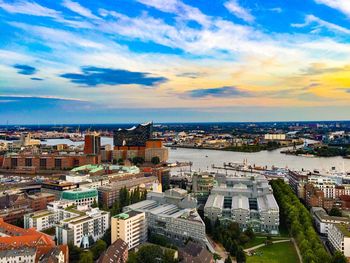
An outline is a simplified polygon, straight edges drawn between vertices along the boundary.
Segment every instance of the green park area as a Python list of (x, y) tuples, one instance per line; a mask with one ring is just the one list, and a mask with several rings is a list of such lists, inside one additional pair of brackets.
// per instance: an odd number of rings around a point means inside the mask
[(278, 243), (265, 246), (252, 251), (253, 255), (250, 255), (252, 256), (247, 255), (246, 260), (247, 263), (295, 263), (299, 262), (299, 260), (295, 249), (292, 242), (284, 242), (282, 243)]

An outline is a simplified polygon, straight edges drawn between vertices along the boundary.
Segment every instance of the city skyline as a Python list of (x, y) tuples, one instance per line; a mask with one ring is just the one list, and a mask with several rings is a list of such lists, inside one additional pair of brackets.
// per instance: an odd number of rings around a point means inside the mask
[(348, 78), (350, 51), (350, 6), (346, 0), (272, 1), (254, 0), (193, 1), (169, 0), (71, 1), (17, 1), (0, 0), (0, 72), (0, 124), (9, 124), (96, 123), (113, 123), (142, 122), (149, 120), (160, 122), (230, 121), (234, 122), (249, 121), (348, 120), (350, 116), (350, 82)]

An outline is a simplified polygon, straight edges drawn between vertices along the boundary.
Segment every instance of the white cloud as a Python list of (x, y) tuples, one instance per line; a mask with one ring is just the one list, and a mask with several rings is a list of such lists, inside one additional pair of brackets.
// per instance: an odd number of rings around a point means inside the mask
[(267, 10), (278, 13), (282, 13), (283, 11), (283, 9), (279, 7), (274, 7), (276, 8), (271, 8)]
[(305, 18), (305, 19), (304, 23), (300, 24), (292, 24), (291, 26), (298, 28), (306, 27), (312, 25), (313, 23), (317, 24), (316, 26), (312, 27), (312, 32), (319, 33), (320, 31), (320, 27), (323, 27), (329, 29), (327, 30), (335, 31), (346, 34), (350, 34), (350, 29), (345, 28), (341, 26), (337, 25), (321, 19), (313, 15), (307, 15)]
[(5, 3), (4, 1), (0, 0), (0, 8), (4, 9), (7, 12), (13, 14), (21, 14), (35, 16), (52, 18), (55, 21), (68, 26), (75, 28), (92, 28), (92, 26), (89, 22), (76, 20), (67, 19), (63, 16), (61, 12), (45, 7), (34, 2), (26, 1), (17, 1), (9, 3)]
[(228, 10), (230, 12), (239, 18), (240, 18), (249, 23), (254, 22), (255, 18), (250, 12), (250, 11), (246, 9), (239, 5), (238, 0), (230, 0), (226, 2), (225, 3), (224, 5)]
[(26, 1), (18, 1), (11, 3), (13, 4), (5, 3), (4, 1), (0, 0), (0, 8), (1, 8), (10, 13), (24, 14), (29, 15), (46, 17), (57, 18), (60, 16), (60, 12), (57, 11), (52, 9), (47, 8), (38, 4), (34, 2)]
[(319, 4), (323, 4), (326, 5), (343, 13), (349, 17), (350, 17), (350, 4), (349, 0), (315, 0), (315, 2)]
[(204, 14), (197, 8), (185, 4), (180, 0), (136, 0), (139, 2), (147, 6), (149, 6), (157, 9), (163, 12), (171, 13), (175, 14), (183, 19), (187, 20), (191, 20), (195, 21), (204, 26), (209, 26), (207, 25), (211, 22), (209, 21), (209, 17)]
[(63, 30), (55, 29), (42, 26), (35, 26), (17, 22), (10, 22), (9, 24), (16, 27), (24, 30), (30, 33), (32, 37), (35, 36), (40, 39), (45, 40), (46, 45), (54, 47), (56, 43), (72, 46), (76, 46), (84, 48), (95, 49), (102, 49), (105, 47), (103, 43), (96, 42), (79, 36), (67, 31)]
[(76, 13), (84, 17), (94, 19), (100, 19), (100, 18), (96, 16), (88, 9), (82, 6), (77, 2), (74, 2), (70, 0), (65, 0), (62, 4), (63, 6)]

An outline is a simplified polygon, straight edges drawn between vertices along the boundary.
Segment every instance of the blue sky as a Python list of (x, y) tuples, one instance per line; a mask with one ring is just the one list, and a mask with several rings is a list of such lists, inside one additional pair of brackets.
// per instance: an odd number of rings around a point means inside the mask
[(350, 2), (346, 0), (220, 0), (216, 1), (198, 0), (121, 0), (77, 1), (73, 0), (45, 1), (0, 0), (0, 123), (102, 123), (156, 121), (166, 122), (197, 121), (256, 121), (350, 119)]

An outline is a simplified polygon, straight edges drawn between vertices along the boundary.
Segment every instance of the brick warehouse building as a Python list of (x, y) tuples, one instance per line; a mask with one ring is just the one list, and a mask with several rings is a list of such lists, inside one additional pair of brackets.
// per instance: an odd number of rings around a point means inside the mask
[(2, 168), (7, 169), (13, 169), (18, 171), (29, 172), (36, 172), (40, 170), (66, 170), (71, 169), (77, 166), (80, 166), (88, 164), (96, 164), (100, 163), (100, 155), (78, 154), (60, 154), (13, 154), (5, 155), (2, 165)]

